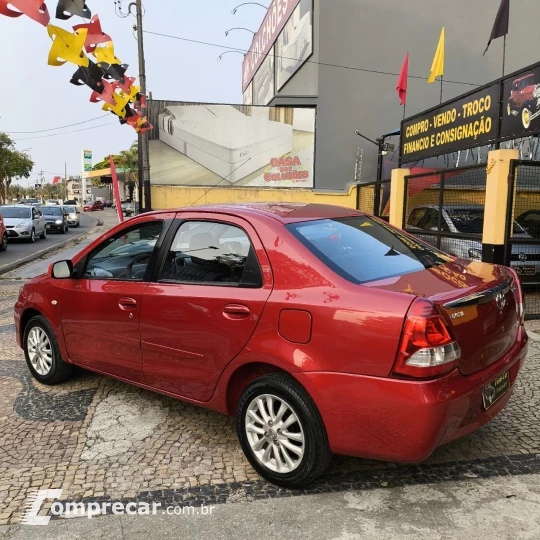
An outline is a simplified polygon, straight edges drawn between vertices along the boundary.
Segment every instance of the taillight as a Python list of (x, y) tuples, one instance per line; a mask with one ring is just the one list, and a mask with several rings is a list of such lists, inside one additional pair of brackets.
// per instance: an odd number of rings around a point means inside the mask
[(524, 300), (521, 282), (519, 277), (516, 271), (510, 267), (506, 269), (513, 275), (514, 281), (512, 288), (516, 302), (516, 306), (518, 318), (520, 325), (524, 325), (525, 321), (525, 317)]
[(393, 372), (397, 375), (403, 375), (416, 378), (429, 378), (441, 376), (454, 370), (461, 355), (461, 350), (452, 337), (443, 319), (432, 302), (424, 299), (416, 299), (410, 307), (405, 323), (401, 341)]

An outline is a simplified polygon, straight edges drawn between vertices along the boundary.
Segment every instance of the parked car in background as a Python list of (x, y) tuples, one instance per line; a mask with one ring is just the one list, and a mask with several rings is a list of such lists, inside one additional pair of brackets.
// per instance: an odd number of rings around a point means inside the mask
[(104, 205), (102, 201), (95, 201), (93, 202), (91, 201), (84, 204), (83, 209), (85, 212), (90, 211), (104, 210)]
[(0, 212), (3, 216), (9, 239), (13, 240), (18, 239), (27, 241), (33, 243), (37, 237), (45, 239), (47, 235), (46, 224), (45, 220), (42, 215), (40, 209), (29, 205), (6, 205), (0, 207)]
[(68, 216), (64, 209), (60, 206), (44, 206), (41, 210), (46, 221), (46, 227), (49, 232), (55, 232), (63, 234), (67, 233), (69, 229)]
[(474, 431), (497, 416), (509, 402), (520, 368), (525, 362), (528, 343), (521, 286), (516, 272), (510, 268), (453, 258), (403, 231), (355, 210), (326, 205), (251, 204), (222, 205), (155, 212), (137, 216), (108, 231), (71, 260), (55, 262), (48, 273), (23, 284), (14, 310), (18, 345), (23, 347), (29, 371), (39, 383), (54, 385), (70, 378), (75, 365), (234, 416), (240, 443), (249, 461), (261, 475), (280, 486), (301, 487), (311, 483), (328, 468), (332, 453), (396, 462), (418, 462), (426, 459), (436, 447)]
[(28, 198), (26, 199), (21, 201), (21, 204), (30, 205), (37, 205), (41, 204), (38, 198)]
[(517, 223), (526, 230), (526, 232), (535, 238), (540, 238), (540, 210), (531, 210), (522, 214), (516, 218)]
[(66, 205), (71, 206), (79, 206), (79, 203), (75, 200), (67, 200), (62, 204)]
[(58, 200), (47, 200), (46, 202), (46, 206), (59, 206), (59, 204), (60, 204)]
[(111, 200), (104, 200), (106, 201), (102, 201), (104, 202), (104, 206), (108, 208), (109, 208), (113, 207), (113, 201)]
[(126, 202), (121, 204), (122, 212), (124, 216), (129, 217), (133, 216), (135, 213), (135, 208), (133, 204), (133, 203)]
[(7, 230), (4, 223), (3, 217), (1, 211), (1, 207), (0, 209), (0, 251), (6, 251), (8, 243), (8, 239)]
[[(484, 209), (481, 205), (445, 205), (443, 209), (443, 214), (441, 224), (441, 232), (461, 234), (483, 235)], [(519, 275), (523, 285), (540, 285), (540, 245), (532, 243), (530, 244), (512, 244), (511, 265)], [(435, 205), (426, 205), (414, 208), (411, 213), (407, 222), (407, 228), (411, 231), (418, 231), (424, 241), (436, 246), (437, 242), (437, 236), (430, 236), (429, 232), (438, 230), (439, 207)], [(482, 260), (482, 244), (481, 240), (451, 237), (441, 237), (441, 249), (447, 253), (462, 259)], [(515, 220), (513, 238), (525, 239), (533, 237)]]
[(78, 228), (80, 225), (80, 210), (74, 205), (62, 205), (62, 207), (67, 214), (68, 223), (70, 227), (74, 227)]

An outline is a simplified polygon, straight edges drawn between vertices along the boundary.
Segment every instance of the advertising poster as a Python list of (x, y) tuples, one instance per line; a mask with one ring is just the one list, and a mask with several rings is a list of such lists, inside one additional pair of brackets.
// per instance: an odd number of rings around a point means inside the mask
[(279, 91), (300, 68), (304, 63), (313, 53), (313, 39), (312, 12), (313, 0), (301, 0), (299, 4), (295, 9), (278, 38), (276, 44), (276, 76), (277, 90)]
[(530, 68), (522, 73), (505, 80), (503, 87), (503, 103), (504, 109), (500, 138), (516, 137), (517, 138), (534, 134), (540, 132), (540, 67)]
[(150, 151), (151, 179), (153, 185), (208, 186), (243, 186), (312, 188), (314, 181), (315, 108), (279, 107), (275, 108), (237, 105), (220, 105), (155, 101), (149, 101), (149, 117), (154, 127), (150, 134)]
[(498, 83), (477, 92), (451, 102), (406, 120), (402, 123), (401, 138), (401, 157), (402, 163), (423, 159), (485, 144), (498, 138), (499, 101), (500, 91)]
[(275, 95), (275, 82), (274, 59), (274, 47), (272, 47), (267, 57), (262, 63), (253, 80), (253, 105), (266, 106), (271, 102)]

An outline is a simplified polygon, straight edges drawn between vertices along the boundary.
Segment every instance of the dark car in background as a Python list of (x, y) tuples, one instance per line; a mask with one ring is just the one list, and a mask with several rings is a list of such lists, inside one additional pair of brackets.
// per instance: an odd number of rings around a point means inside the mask
[(60, 206), (47, 206), (41, 208), (41, 212), (46, 222), (46, 227), (48, 232), (55, 232), (63, 234), (67, 233), (69, 229), (68, 216), (67, 212)]

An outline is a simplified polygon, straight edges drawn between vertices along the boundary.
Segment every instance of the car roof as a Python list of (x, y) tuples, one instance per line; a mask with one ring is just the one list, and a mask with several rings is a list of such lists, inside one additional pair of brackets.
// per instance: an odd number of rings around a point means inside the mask
[(194, 207), (173, 209), (159, 212), (157, 213), (170, 212), (184, 212), (188, 211), (206, 213), (222, 213), (246, 218), (253, 217), (263, 217), (270, 218), (284, 224), (305, 221), (363, 215), (363, 214), (355, 209), (331, 205), (310, 203), (278, 202), (258, 202), (252, 203), (218, 204)]
[(7, 205), (1, 205), (1, 207), (16, 208), (23, 208), (28, 209), (33, 208), (29, 205), (21, 204), (11, 205), (5, 204)]
[(527, 75), (526, 75), (514, 80), (514, 83), (518, 82), (522, 82), (521, 81), (531, 77), (531, 76), (535, 76), (533, 75), (535, 74), (531, 73)]

